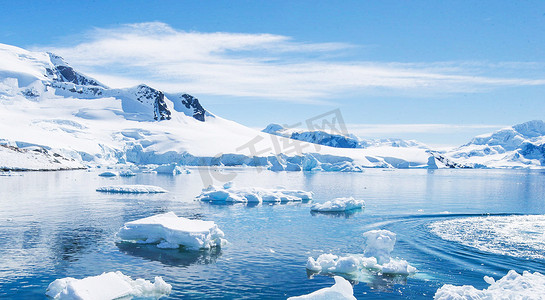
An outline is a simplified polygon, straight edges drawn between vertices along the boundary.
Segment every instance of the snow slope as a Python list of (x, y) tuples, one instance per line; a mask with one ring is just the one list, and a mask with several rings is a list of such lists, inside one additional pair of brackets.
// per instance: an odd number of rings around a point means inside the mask
[[(58, 56), (49, 53), (33, 52), (0, 43), (0, 138), (4, 143), (22, 148), (38, 146), (86, 166), (119, 164), (154, 165), (170, 164), (189, 165), (259, 166), (276, 171), (360, 171), (366, 167), (409, 168), (427, 168), (432, 156), (427, 149), (419, 147), (401, 147), (393, 143), (379, 143), (360, 148), (336, 148), (299, 141), (258, 131), (214, 115), (206, 111), (195, 97), (182, 93), (165, 93), (143, 84), (136, 87), (123, 89), (111, 89), (98, 81), (76, 71)], [(16, 160), (1, 160), (0, 164), (16, 164)]]

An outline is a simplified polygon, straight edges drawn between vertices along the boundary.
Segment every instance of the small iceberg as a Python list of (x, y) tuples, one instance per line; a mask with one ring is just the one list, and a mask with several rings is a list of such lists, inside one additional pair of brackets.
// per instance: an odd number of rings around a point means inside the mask
[(109, 171), (107, 171), (105, 172), (101, 173), (97, 176), (106, 177), (114, 177), (118, 175), (117, 173)]
[(324, 203), (314, 203), (311, 207), (311, 211), (320, 212), (345, 212), (358, 209), (361, 209), (365, 207), (365, 202), (362, 200), (356, 200), (352, 197), (347, 198), (336, 198), (332, 200), (328, 201)]
[(124, 177), (131, 177), (136, 176), (136, 172), (135, 174), (132, 170), (124, 170), (119, 172), (119, 176)]
[(417, 271), (415, 267), (409, 265), (407, 261), (396, 258), (392, 258), (390, 254), (393, 250), (396, 242), (396, 234), (386, 230), (372, 230), (363, 234), (366, 240), (366, 247), (363, 254), (356, 254), (345, 256), (340, 256), (332, 254), (322, 254), (316, 259), (309, 257), (306, 266), (307, 270), (315, 273), (330, 274), (344, 274), (354, 278), (359, 278), (362, 273), (368, 275), (380, 275), (384, 274), (395, 275), (402, 275), (407, 276), (413, 274)]
[(276, 189), (254, 188), (235, 188), (232, 182), (228, 182), (221, 187), (215, 186), (210, 186), (202, 190), (201, 194), (196, 199), (202, 201), (218, 202), (241, 203), (260, 203), (265, 202), (274, 203), (300, 201), (306, 201), (312, 199), (312, 192), (308, 192), (299, 190)]
[(174, 163), (170, 164), (161, 165), (153, 170), (159, 174), (177, 175), (182, 174), (190, 174), (191, 172), (187, 169)]
[(164, 281), (161, 277), (156, 277), (153, 283), (149, 281), (141, 278), (134, 280), (120, 272), (106, 272), (101, 275), (77, 279), (69, 277), (56, 280), (50, 283), (46, 291), (46, 296), (53, 299), (58, 300), (68, 299), (72, 300), (77, 299), (85, 300), (90, 299), (99, 299), (103, 300), (138, 297), (147, 298), (153, 298), (157, 299), (163, 296), (169, 295), (173, 287)]
[(288, 300), (308, 299), (323, 300), (356, 300), (353, 294), (353, 288), (349, 281), (339, 276), (334, 276), (335, 284), (328, 288), (324, 288), (311, 293), (310, 294), (288, 298)]
[(468, 299), (542, 299), (545, 294), (545, 275), (537, 272), (533, 273), (526, 271), (521, 275), (511, 269), (504, 277), (496, 281), (492, 277), (485, 276), (484, 279), (490, 286), (486, 289), (480, 290), (470, 285), (458, 286), (447, 284), (438, 289), (434, 297), (437, 300), (446, 300), (455, 299), (459, 300)]
[(112, 185), (108, 186), (100, 187), (96, 189), (97, 192), (114, 193), (167, 193), (168, 191), (162, 188), (157, 186), (145, 185)]
[(226, 244), (223, 233), (213, 221), (193, 220), (177, 216), (172, 212), (161, 214), (125, 223), (118, 233), (118, 237), (125, 241), (150, 244), (157, 244), (157, 248), (178, 248), (183, 245), (185, 248), (194, 250), (201, 249), (208, 249), (212, 247), (220, 247)]

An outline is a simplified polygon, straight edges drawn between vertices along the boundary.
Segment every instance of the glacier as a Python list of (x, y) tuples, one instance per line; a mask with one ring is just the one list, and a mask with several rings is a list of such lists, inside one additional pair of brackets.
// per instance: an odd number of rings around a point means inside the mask
[(213, 221), (193, 220), (177, 216), (174, 212), (170, 212), (162, 214), (154, 215), (149, 217), (125, 223), (118, 233), (118, 236), (122, 241), (152, 244), (157, 244), (157, 248), (178, 248), (182, 246), (190, 250), (207, 249), (214, 247), (220, 247), (227, 244), (223, 233)]
[(161, 277), (155, 277), (154, 283), (140, 278), (134, 280), (119, 271), (116, 272), (110, 272), (95, 276), (88, 277), (81, 279), (77, 279), (69, 277), (56, 280), (50, 283), (46, 291), (46, 296), (55, 300), (82, 300), (101, 299), (105, 300), (124, 299), (130, 299), (134, 297), (145, 298), (152, 298), (157, 299), (170, 294), (172, 286), (164, 281)]

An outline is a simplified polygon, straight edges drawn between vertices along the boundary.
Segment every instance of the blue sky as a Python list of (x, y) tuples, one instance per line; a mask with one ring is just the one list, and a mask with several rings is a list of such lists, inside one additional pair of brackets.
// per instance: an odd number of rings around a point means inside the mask
[(363, 137), (396, 137), (414, 139), (433, 145), (457, 145), (467, 142), (472, 136), (533, 119), (544, 119), (545, 65), (545, 1), (364, 1), (31, 1), (3, 2), (0, 14), (0, 42), (35, 50), (50, 50), (62, 55), (70, 64), (111, 86), (122, 87), (144, 82), (167, 91), (184, 91), (199, 97), (205, 107), (217, 114), (252, 127), (261, 128), (272, 122), (293, 124), (339, 107), (351, 132)]

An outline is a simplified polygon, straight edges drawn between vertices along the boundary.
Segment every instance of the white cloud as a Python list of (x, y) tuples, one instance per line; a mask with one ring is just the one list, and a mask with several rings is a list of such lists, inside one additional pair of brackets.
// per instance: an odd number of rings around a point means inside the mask
[(187, 32), (174, 29), (166, 24), (156, 22), (125, 25), (108, 29), (97, 29), (84, 35), (84, 39), (74, 46), (45, 48), (64, 57), (69, 63), (113, 87), (123, 87), (136, 82), (143, 82), (168, 91), (185, 91), (196, 94), (256, 97), (292, 101), (321, 100), (335, 94), (372, 91), (426, 94), (473, 92), (501, 86), (545, 85), (544, 79), (504, 78), (472, 76), (464, 64), (443, 63), (383, 63), (359, 61), (342, 61), (332, 58), (356, 46), (339, 43), (311, 43), (297, 42), (286, 36), (270, 34), (216, 33)]
[(459, 132), (479, 130), (483, 130), (486, 132), (490, 132), (510, 126), (505, 125), (472, 124), (471, 124), (346, 124), (349, 132), (358, 136), (391, 136), (396, 134), (419, 133), (442, 133), (446, 134), (450, 133)]

